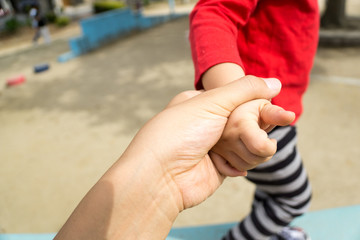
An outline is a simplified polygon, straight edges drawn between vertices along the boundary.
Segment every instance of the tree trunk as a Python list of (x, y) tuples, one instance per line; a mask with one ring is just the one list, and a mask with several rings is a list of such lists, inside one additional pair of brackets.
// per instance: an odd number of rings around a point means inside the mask
[(321, 26), (324, 27), (330, 27), (339, 28), (344, 27), (345, 23), (345, 4), (346, 0), (327, 0), (326, 4), (326, 8), (324, 13), (321, 19)]

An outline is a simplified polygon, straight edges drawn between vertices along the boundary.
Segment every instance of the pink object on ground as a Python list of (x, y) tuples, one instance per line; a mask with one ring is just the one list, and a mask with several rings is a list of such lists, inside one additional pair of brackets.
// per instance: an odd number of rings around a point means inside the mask
[(7, 79), (7, 86), (13, 86), (21, 84), (25, 82), (25, 77), (24, 75), (20, 75), (12, 78)]

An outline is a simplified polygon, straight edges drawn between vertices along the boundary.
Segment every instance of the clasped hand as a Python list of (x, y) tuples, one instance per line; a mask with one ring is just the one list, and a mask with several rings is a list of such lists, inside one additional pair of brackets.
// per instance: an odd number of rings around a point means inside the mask
[(264, 79), (248, 76), (223, 87), (204, 92), (194, 91), (185, 92), (175, 97), (164, 111), (159, 114), (144, 127), (135, 138), (132, 144), (140, 145), (152, 152), (163, 170), (173, 182), (180, 194), (181, 199), (178, 203), (180, 211), (198, 204), (202, 202), (218, 188), (226, 176), (238, 176), (245, 175), (246, 171), (269, 159), (276, 151), (276, 140), (269, 139), (266, 132), (270, 130), (277, 125), (286, 125), (294, 121), (294, 114), (271, 104), (268, 100), (280, 93), (281, 85), (277, 79)]
[(163, 111), (158, 114), (142, 127), (123, 154), (95, 185), (82, 200), (58, 234), (55, 239), (165, 239), (177, 215), (183, 210), (199, 204), (211, 195), (221, 184), (226, 176), (234, 176), (245, 175), (245, 171), (269, 159), (276, 150), (275, 140), (268, 139), (266, 132), (276, 125), (288, 124), (293, 121), (294, 114), (272, 105), (268, 100), (280, 93), (281, 85), (277, 79), (263, 79), (250, 76), (246, 76), (225, 86), (204, 92), (192, 91), (183, 93), (175, 97)]

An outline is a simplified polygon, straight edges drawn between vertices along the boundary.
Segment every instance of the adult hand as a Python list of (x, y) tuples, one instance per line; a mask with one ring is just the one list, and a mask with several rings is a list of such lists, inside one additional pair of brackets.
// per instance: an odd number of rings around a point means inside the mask
[[(174, 189), (173, 196), (177, 196), (177, 203), (180, 211), (187, 208), (197, 205), (203, 201), (215, 191), (223, 181), (224, 176), (219, 173), (208, 154), (210, 150), (219, 140), (230, 115), (238, 106), (248, 101), (258, 98), (270, 99), (279, 93), (281, 86), (280, 82), (276, 79), (264, 79), (274, 88), (269, 88), (262, 79), (251, 76), (248, 76), (220, 88), (204, 92), (200, 94), (188, 92), (176, 97), (170, 105), (170, 106), (145, 125), (137, 135), (131, 144), (128, 150), (129, 154), (139, 154), (138, 146), (142, 146), (144, 152), (148, 152), (152, 153), (156, 163), (162, 171), (163, 175), (168, 176), (169, 184), (172, 184)], [(185, 101), (180, 104), (176, 104), (178, 98), (186, 98), (193, 97)]]
[[(198, 94), (186, 93), (176, 97), (168, 107), (153, 118), (139, 131), (122, 156), (87, 194), (59, 233), (55, 239), (164, 239), (171, 227), (173, 222), (180, 211), (199, 204), (212, 194), (220, 185), (225, 177), (218, 171), (211, 160), (208, 153), (220, 138), (230, 115), (238, 106), (248, 101), (259, 98), (270, 99), (279, 93), (282, 84), (276, 79), (264, 79), (248, 76), (222, 87)], [(182, 102), (183, 98), (190, 96), (195, 96)]]

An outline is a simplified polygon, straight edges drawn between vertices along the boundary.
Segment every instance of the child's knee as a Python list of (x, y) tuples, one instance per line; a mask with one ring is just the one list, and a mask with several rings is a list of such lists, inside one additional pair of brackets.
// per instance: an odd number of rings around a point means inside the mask
[(300, 216), (307, 212), (308, 212), (310, 205), (312, 197), (312, 192), (311, 187), (309, 183), (308, 182), (306, 188), (302, 192), (297, 195), (290, 198), (281, 200), (284, 210), (286, 211), (294, 217)]

